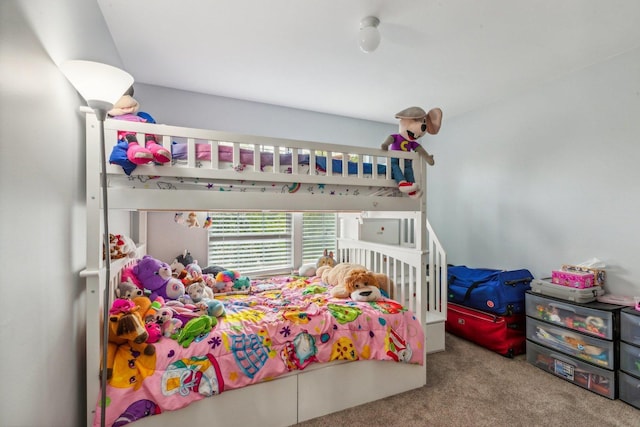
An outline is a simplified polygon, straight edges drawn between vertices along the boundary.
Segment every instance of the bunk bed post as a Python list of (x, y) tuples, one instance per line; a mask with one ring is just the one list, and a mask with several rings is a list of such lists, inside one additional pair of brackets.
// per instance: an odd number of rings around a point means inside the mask
[(100, 206), (100, 174), (94, 169), (99, 167), (99, 161), (100, 153), (98, 144), (91, 143), (99, 140), (100, 124), (92, 110), (86, 110), (86, 117), (86, 165), (86, 218), (87, 224), (86, 247), (86, 268), (80, 275), (86, 278), (86, 354), (87, 376), (86, 380), (87, 390), (86, 406), (87, 410), (87, 425), (92, 425), (95, 411), (95, 405), (98, 399), (99, 383), (97, 376), (90, 375), (100, 366), (101, 338), (95, 334), (102, 329), (100, 323), (100, 314), (95, 311), (96, 307), (100, 307), (102, 303), (101, 281), (102, 256)]
[[(427, 219), (427, 208), (426, 210), (427, 196), (426, 185), (427, 181), (426, 177), (427, 173), (426, 164), (420, 157), (418, 169), (420, 180), (420, 186), (422, 190), (422, 197), (420, 198), (419, 209), (414, 222), (414, 227), (421, 231), (413, 234), (417, 235), (416, 248), (420, 250), (421, 258), (418, 285), (420, 287), (418, 305), (416, 308), (417, 314), (421, 320), (425, 332), (426, 342), (430, 337), (427, 332), (428, 324), (427, 326), (428, 308), (426, 303), (429, 294), (430, 286), (428, 279), (428, 270), (433, 267), (430, 263), (429, 250), (427, 244), (428, 238), (426, 229)], [(424, 352), (425, 364), (424, 362), (425, 381), (427, 377), (427, 345), (425, 345)]]

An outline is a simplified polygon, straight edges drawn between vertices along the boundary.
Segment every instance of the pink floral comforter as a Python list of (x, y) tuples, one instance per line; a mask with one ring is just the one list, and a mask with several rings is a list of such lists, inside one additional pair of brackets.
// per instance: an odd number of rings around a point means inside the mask
[[(394, 301), (385, 299), (377, 302), (355, 302), (349, 299), (334, 299), (329, 296), (327, 287), (317, 278), (277, 277), (263, 280), (253, 280), (250, 294), (230, 295), (221, 298), (225, 306), (226, 314), (211, 331), (198, 337), (185, 348), (175, 340), (165, 337), (156, 343), (155, 366), (139, 367), (145, 372), (140, 383), (107, 387), (106, 426), (120, 427), (143, 417), (183, 408), (192, 402), (230, 390), (272, 379), (291, 371), (302, 370), (311, 364), (340, 360), (362, 360), (369, 359), (418, 364), (424, 363), (424, 339), (422, 325), (413, 314)], [(94, 425), (100, 425), (100, 402), (98, 402)], [(132, 353), (130, 363), (140, 363)]]

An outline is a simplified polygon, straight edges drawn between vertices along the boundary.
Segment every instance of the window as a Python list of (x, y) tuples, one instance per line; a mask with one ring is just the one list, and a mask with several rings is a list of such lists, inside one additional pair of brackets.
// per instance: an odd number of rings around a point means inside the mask
[(336, 249), (336, 214), (311, 212), (311, 213), (302, 213), (302, 263), (307, 263), (316, 262), (320, 256), (322, 256), (325, 249), (335, 253)]
[(208, 265), (216, 265), (237, 271), (244, 275), (271, 274), (287, 274), (304, 263), (315, 262), (322, 254), (324, 250), (336, 251), (336, 214), (328, 213), (241, 212), (237, 213), (225, 213), (215, 212), (209, 214), (214, 220), (209, 229), (209, 254)]

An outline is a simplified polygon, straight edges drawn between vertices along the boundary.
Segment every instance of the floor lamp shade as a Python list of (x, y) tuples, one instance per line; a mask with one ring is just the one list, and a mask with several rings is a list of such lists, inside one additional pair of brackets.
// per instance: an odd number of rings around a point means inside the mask
[(90, 107), (94, 109), (105, 111), (109, 110), (133, 84), (134, 80), (130, 74), (118, 68), (105, 64), (96, 62), (81, 60), (70, 60), (65, 62), (60, 65), (61, 71), (85, 100)]

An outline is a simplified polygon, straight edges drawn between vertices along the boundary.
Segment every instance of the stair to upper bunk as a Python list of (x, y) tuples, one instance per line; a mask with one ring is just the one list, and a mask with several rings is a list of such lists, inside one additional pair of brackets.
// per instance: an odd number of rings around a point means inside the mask
[(446, 253), (440, 242), (429, 221), (427, 219), (426, 224), (428, 236), (427, 246), (428, 256), (428, 260), (427, 287), (429, 291), (426, 318), (426, 327), (425, 332), (427, 336), (426, 349), (427, 353), (431, 353), (445, 350), (445, 324), (447, 316), (447, 268)]
[[(348, 261), (362, 264), (375, 271), (388, 274), (396, 284), (396, 300), (401, 301), (425, 320), (426, 353), (445, 351), (445, 327), (447, 308), (447, 267), (446, 254), (428, 220), (420, 213), (394, 212), (390, 215), (383, 212), (366, 212), (361, 214), (340, 214), (338, 249), (342, 262)], [(419, 307), (413, 300), (420, 288)], [(399, 290), (402, 294), (399, 298)]]

